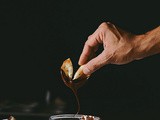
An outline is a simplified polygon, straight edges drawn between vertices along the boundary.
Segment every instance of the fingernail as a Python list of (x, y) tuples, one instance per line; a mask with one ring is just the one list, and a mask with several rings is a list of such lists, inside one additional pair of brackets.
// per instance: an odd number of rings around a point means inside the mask
[(86, 67), (83, 68), (83, 73), (87, 75), (90, 75), (91, 73), (91, 71)]

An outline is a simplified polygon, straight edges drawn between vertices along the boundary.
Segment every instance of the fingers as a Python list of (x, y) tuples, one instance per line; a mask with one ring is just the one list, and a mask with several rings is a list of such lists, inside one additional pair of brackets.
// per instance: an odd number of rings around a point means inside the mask
[(84, 65), (84, 69), (83, 70), (84, 74), (90, 75), (91, 74), (100, 68), (107, 64), (109, 64), (109, 62), (110, 56), (107, 55), (105, 51), (104, 51), (96, 57), (91, 60), (86, 64)]
[(82, 65), (88, 62), (94, 55), (98, 48), (98, 47), (101, 43), (100, 44), (96, 37), (96, 34), (94, 34), (89, 37), (88, 38), (88, 39), (85, 44), (81, 55), (79, 61), (79, 65)]
[(86, 63), (90, 60), (97, 50), (99, 45), (102, 44), (103, 44), (102, 35), (103, 37), (104, 30), (103, 28), (107, 29), (105, 28), (107, 28), (107, 24), (108, 24), (110, 23), (103, 22), (98, 28), (92, 35), (88, 37), (88, 39), (85, 44), (81, 55), (78, 63), (80, 64), (78, 65), (82, 65)]
[[(86, 66), (84, 70), (84, 71), (86, 74), (90, 74), (92, 73), (101, 67), (106, 64), (106, 58), (105, 60), (106, 56), (103, 51), (99, 56), (98, 56), (95, 58), (92, 57), (95, 53), (97, 50), (99, 45), (102, 44), (103, 44), (103, 39), (105, 35), (106, 30), (109, 28), (110, 23), (107, 23), (105, 22), (101, 24), (98, 28), (92, 35), (88, 37), (88, 39), (85, 44), (81, 55), (78, 63), (80, 64), (78, 65), (82, 65), (87, 64), (84, 66)], [(92, 60), (90, 59), (93, 58)]]

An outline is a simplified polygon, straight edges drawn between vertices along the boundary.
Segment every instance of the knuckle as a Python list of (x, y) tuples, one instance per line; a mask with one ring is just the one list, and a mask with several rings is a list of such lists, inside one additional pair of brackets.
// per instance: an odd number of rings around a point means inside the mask
[(100, 26), (107, 26), (108, 25), (107, 22), (103, 22), (103, 24), (102, 22)]
[(92, 61), (93, 62), (89, 62), (86, 67), (91, 71), (93, 72), (97, 70), (97, 63), (96, 63)]
[(89, 34), (88, 39), (91, 39), (92, 35), (90, 35)]
[(100, 27), (104, 27), (109, 28), (112, 24), (109, 22), (104, 22), (102, 23), (101, 23)]
[(101, 32), (103, 32), (107, 30), (111, 30), (110, 29), (112, 25), (111, 23), (107, 22), (103, 22), (99, 27)]
[(92, 69), (91, 67), (92, 71), (98, 70), (96, 69), (98, 68), (97, 64), (92, 64)]
[(109, 29), (114, 26), (111, 22), (103, 22), (100, 26), (100, 27), (104, 27), (108, 29)]

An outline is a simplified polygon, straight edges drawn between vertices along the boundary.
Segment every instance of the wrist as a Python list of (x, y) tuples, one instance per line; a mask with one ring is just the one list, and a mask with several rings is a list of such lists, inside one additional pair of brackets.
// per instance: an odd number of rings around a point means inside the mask
[(135, 60), (144, 58), (145, 57), (159, 53), (160, 53), (160, 27), (157, 27), (157, 28), (148, 32), (144, 34), (139, 35), (135, 35), (134, 40), (133, 40)]

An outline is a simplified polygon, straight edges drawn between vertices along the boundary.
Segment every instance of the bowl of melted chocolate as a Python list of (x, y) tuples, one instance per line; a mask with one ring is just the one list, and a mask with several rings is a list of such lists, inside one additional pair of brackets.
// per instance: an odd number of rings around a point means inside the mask
[(95, 116), (89, 115), (73, 114), (62, 114), (60, 115), (54, 115), (49, 118), (49, 120), (100, 120), (100, 118)]

